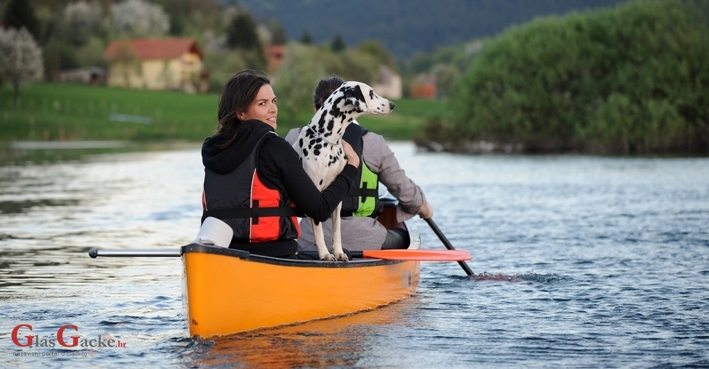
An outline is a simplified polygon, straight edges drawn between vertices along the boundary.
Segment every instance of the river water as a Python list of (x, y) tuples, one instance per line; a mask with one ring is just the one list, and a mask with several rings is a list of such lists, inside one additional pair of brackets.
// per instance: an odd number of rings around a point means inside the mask
[[(175, 249), (193, 239), (199, 227), (202, 168), (198, 147), (172, 151), (98, 155), (73, 162), (0, 166), (0, 367), (232, 367), (255, 368), (278, 367), (402, 368), (709, 367), (709, 158), (620, 158), (577, 156), (461, 156), (437, 153), (417, 153), (411, 143), (396, 143), (391, 145), (409, 176), (423, 188), (435, 210), (434, 220), (455, 248), (468, 250), (474, 257), (468, 264), (476, 275), (469, 278), (457, 263), (423, 263), (419, 288), (412, 297), (390, 306), (351, 316), (203, 341), (189, 339), (182, 297), (182, 266), (179, 258), (88, 258), (90, 247), (110, 249)], [(123, 347), (89, 347), (69, 349), (50, 345), (60, 327), (67, 325), (64, 336), (78, 335), (88, 346), (112, 339)], [(425, 248), (445, 248), (423, 220), (414, 220)], [(11, 338), (16, 327), (19, 345), (34, 336), (32, 347), (19, 347)]]

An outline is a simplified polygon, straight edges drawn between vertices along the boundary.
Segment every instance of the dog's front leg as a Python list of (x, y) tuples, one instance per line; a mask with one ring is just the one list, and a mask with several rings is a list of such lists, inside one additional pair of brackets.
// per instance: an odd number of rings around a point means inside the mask
[(336, 260), (334, 256), (329, 252), (325, 243), (322, 223), (316, 221), (311, 218), (311, 222), (313, 229), (314, 239), (316, 247), (317, 247), (320, 260), (332, 261)]
[(343, 251), (341, 239), (341, 211), (342, 203), (340, 202), (332, 215), (333, 237), (333, 252), (335, 260), (345, 261), (345, 262), (349, 260), (347, 256)]

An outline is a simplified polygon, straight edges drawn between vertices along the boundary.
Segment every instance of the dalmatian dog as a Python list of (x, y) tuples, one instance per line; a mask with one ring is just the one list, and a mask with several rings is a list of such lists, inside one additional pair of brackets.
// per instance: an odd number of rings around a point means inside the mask
[[(366, 84), (359, 82), (349, 81), (344, 83), (330, 95), (308, 124), (301, 130), (298, 137), (293, 146), (298, 154), (305, 170), (319, 190), (326, 188), (344, 168), (346, 163), (341, 141), (347, 127), (352, 121), (363, 114), (386, 115), (390, 113), (394, 107), (394, 103), (376, 94), (372, 88)], [(341, 202), (332, 214), (333, 236), (333, 254), (329, 252), (325, 243), (322, 224), (311, 219), (313, 227), (314, 239), (321, 260), (336, 261), (348, 261), (348, 257), (342, 250), (340, 227), (340, 213), (342, 206)]]

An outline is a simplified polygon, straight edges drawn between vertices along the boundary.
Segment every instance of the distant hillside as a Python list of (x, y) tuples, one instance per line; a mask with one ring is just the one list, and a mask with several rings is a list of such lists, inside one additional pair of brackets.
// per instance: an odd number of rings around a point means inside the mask
[(346, 1), (324, 0), (238, 0), (239, 5), (249, 9), (257, 20), (276, 19), (282, 24), (290, 40), (299, 40), (305, 30), (310, 33), (315, 43), (330, 42), (336, 34), (340, 34), (348, 46), (355, 46), (363, 40), (370, 39), (378, 40), (400, 59), (408, 58), (417, 51), (428, 52), (438, 47), (458, 44), (476, 38), (494, 36), (514, 24), (520, 24), (539, 16), (556, 14), (561, 15), (571, 12), (614, 6), (627, 0), (415, 0), (362, 0)]

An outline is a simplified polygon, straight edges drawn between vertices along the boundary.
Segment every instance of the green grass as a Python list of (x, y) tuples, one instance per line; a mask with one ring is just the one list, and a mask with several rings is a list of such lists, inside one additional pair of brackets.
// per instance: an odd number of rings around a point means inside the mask
[[(39, 83), (23, 87), (20, 100), (14, 101), (11, 90), (7, 87), (0, 90), (0, 124), (3, 128), (0, 132), (0, 140), (6, 141), (21, 140), (152, 140), (171, 139), (192, 141), (202, 139), (213, 131), (216, 125), (215, 120), (218, 97), (214, 95), (192, 95), (175, 92), (155, 92), (102, 87), (59, 84)], [(115, 121), (108, 119), (112, 114), (123, 114), (140, 116), (151, 120), (151, 124), (145, 124)]]
[[(400, 99), (394, 101), (396, 106), (392, 113), (384, 117), (368, 115), (362, 116), (357, 119), (360, 124), (366, 128), (383, 136), (388, 139), (395, 140), (409, 140), (413, 139), (415, 132), (425, 124), (427, 118), (430, 117), (443, 114), (445, 107), (445, 103), (440, 101), (430, 100)], [(312, 109), (298, 114), (295, 122), (287, 121), (284, 115), (279, 116), (279, 126), (278, 133), (283, 136), (290, 129), (295, 127), (304, 126), (311, 119), (313, 114)]]
[[(178, 92), (133, 90), (116, 88), (61, 84), (38, 83), (22, 87), (20, 100), (15, 101), (11, 89), (6, 84), (0, 91), (0, 141), (49, 140), (114, 140), (147, 141), (172, 140), (199, 142), (213, 133), (216, 127), (216, 113), (219, 96), (214, 94), (189, 94)], [(411, 139), (417, 129), (423, 125), (427, 117), (443, 112), (444, 103), (438, 101), (405, 99), (396, 101), (397, 106), (393, 113), (386, 117), (363, 116), (359, 120), (362, 125), (391, 139), (404, 140)], [(278, 133), (284, 135), (291, 128), (305, 125), (313, 115), (309, 107), (305, 107), (295, 120), (288, 120), (284, 113), (280, 115)], [(150, 124), (114, 121), (108, 118), (115, 114), (139, 116), (150, 120)]]
[(384, 136), (388, 139), (401, 140), (412, 140), (417, 129), (422, 129), (428, 118), (434, 116), (444, 114), (445, 103), (441, 101), (431, 100), (405, 99), (395, 100), (396, 106), (392, 113), (385, 117), (371, 116), (363, 116), (357, 119), (361, 125), (371, 130)]

